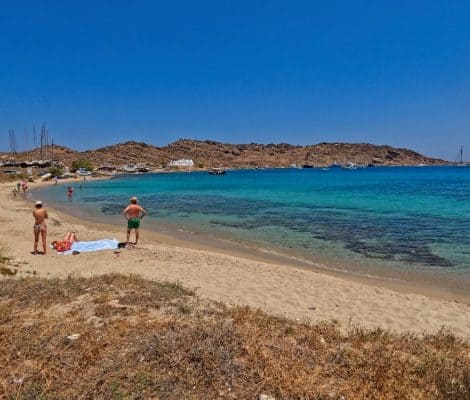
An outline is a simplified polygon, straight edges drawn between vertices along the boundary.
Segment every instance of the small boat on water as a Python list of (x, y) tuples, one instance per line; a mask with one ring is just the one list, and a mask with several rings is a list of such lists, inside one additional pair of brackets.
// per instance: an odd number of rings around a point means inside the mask
[(341, 167), (344, 169), (353, 170), (358, 169), (358, 168), (357, 164), (350, 162), (345, 165)]
[(455, 165), (459, 167), (466, 167), (470, 166), (470, 163), (464, 162), (463, 159), (463, 146), (461, 146), (456, 160), (456, 164)]
[(208, 173), (212, 175), (225, 175), (226, 173), (226, 169), (222, 168), (213, 168), (209, 170)]
[(313, 167), (314, 166), (307, 164), (305, 164), (301, 167), (304, 169), (312, 169)]

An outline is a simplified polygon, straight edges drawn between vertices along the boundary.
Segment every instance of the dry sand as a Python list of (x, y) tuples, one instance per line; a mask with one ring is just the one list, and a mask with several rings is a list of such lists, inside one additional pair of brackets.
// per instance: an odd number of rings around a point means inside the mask
[[(69, 274), (91, 275), (114, 272), (139, 274), (145, 277), (178, 281), (191, 288), (195, 288), (200, 296), (230, 304), (242, 304), (260, 308), (270, 313), (307, 321), (336, 320), (345, 328), (355, 323), (370, 328), (380, 327), (400, 332), (434, 332), (445, 326), (458, 335), (470, 338), (470, 306), (468, 300), (456, 301), (403, 291), (396, 291), (378, 284), (374, 285), (350, 279), (299, 268), (292, 265), (259, 261), (241, 254), (223, 254), (218, 251), (190, 247), (162, 235), (143, 233), (141, 243), (135, 248), (123, 249), (117, 254), (112, 251), (105, 251), (72, 255), (60, 255), (49, 249), (48, 255), (32, 255), (33, 239), (32, 204), (19, 196), (17, 200), (11, 200), (12, 183), (0, 185), (0, 197), (2, 204), (0, 211), (0, 242), (3, 253), (11, 258), (11, 267), (18, 269), (20, 276), (28, 276), (32, 273), (42, 276), (65, 276)], [(122, 242), (125, 238), (125, 223), (120, 229), (111, 225), (91, 224), (49, 209), (48, 242), (61, 238), (68, 231), (76, 231), (80, 240), (93, 240), (105, 238), (116, 238)]]

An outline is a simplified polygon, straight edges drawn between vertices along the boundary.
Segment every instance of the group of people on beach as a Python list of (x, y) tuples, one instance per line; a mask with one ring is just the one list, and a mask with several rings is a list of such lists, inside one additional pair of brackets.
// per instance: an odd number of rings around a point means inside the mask
[(28, 184), (26, 180), (20, 180), (22, 181), (18, 181), (15, 186), (12, 190), (13, 197), (16, 198), (17, 194), (21, 192), (22, 191), (25, 196), (28, 188)]
[[(122, 212), (127, 221), (126, 245), (130, 244), (137, 245), (139, 238), (139, 232), (141, 220), (148, 212), (138, 204), (138, 197), (130, 197), (129, 204)], [(33, 228), (34, 236), (34, 248), (32, 254), (46, 254), (47, 244), (47, 226), (46, 221), (48, 218), (48, 212), (41, 201), (36, 201), (34, 208), (32, 213), (35, 221)], [(74, 232), (69, 232), (62, 240), (53, 242), (51, 246), (58, 251), (63, 251), (70, 250), (73, 242), (77, 241), (77, 238)], [(38, 245), (40, 236), (42, 240), (43, 253), (38, 251)], [(135, 242), (131, 243), (130, 240), (130, 236), (133, 229), (135, 233)]]

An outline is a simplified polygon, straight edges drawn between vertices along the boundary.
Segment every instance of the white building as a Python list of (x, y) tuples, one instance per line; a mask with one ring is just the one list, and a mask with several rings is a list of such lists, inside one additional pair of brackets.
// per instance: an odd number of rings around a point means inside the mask
[(192, 159), (179, 159), (181, 160), (176, 160), (170, 161), (169, 166), (172, 167), (193, 167), (194, 165), (194, 163)]

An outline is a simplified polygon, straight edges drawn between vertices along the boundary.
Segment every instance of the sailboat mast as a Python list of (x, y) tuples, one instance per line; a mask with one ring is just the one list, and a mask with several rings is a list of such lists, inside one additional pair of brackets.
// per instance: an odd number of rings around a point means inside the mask
[(461, 146), (460, 153), (460, 164), (463, 164), (463, 146)]

